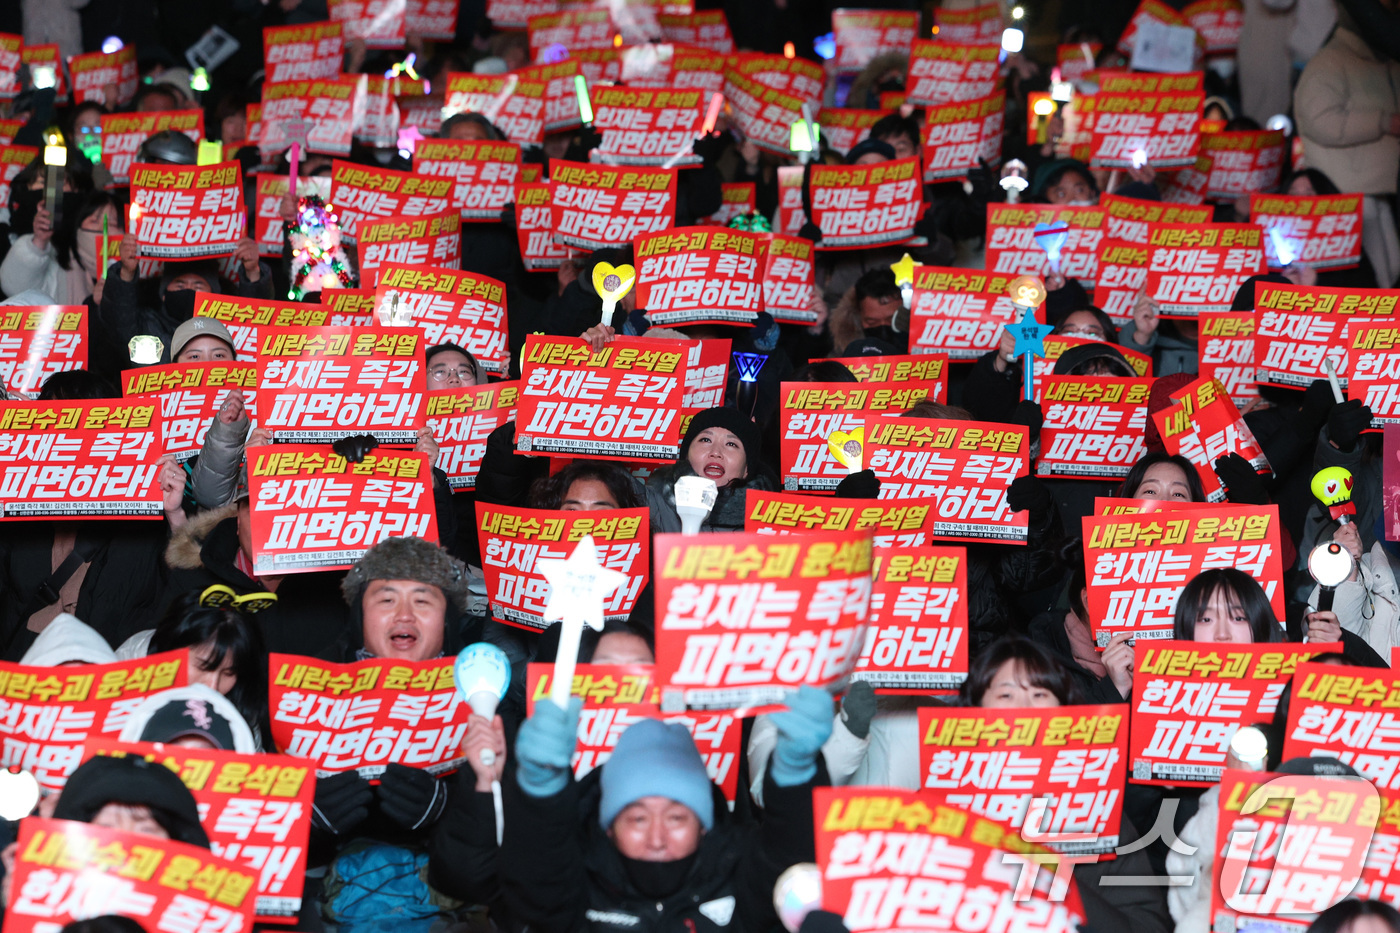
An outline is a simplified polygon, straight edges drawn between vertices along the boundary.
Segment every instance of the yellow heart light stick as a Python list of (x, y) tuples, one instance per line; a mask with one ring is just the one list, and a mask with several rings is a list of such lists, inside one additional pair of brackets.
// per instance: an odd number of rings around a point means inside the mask
[(592, 283), (597, 294), (602, 300), (602, 324), (606, 326), (610, 325), (617, 303), (630, 292), (635, 282), (635, 267), (627, 264), (615, 267), (608, 262), (600, 262), (594, 266), (592, 274)]
[(828, 438), (828, 447), (833, 457), (851, 473), (860, 472), (863, 468), (864, 427), (860, 427), (850, 432), (834, 431)]

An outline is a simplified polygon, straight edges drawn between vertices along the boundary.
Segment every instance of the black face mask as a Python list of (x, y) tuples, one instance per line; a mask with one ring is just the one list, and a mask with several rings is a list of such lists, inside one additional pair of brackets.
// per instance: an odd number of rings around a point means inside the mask
[(186, 289), (175, 290), (167, 289), (163, 302), (165, 312), (171, 317), (180, 321), (184, 321), (193, 317), (195, 305), (196, 290)]
[(889, 324), (876, 327), (864, 327), (863, 332), (866, 339), (880, 340), (897, 348), (900, 353), (907, 352), (908, 342), (908, 335), (894, 330)]
[(903, 92), (905, 89), (904, 81), (896, 78), (882, 81), (877, 84), (877, 88), (880, 92), (889, 93)]
[(697, 852), (678, 860), (663, 862), (642, 861), (629, 858), (619, 854), (629, 879), (641, 894), (649, 898), (664, 899), (679, 891), (689, 874), (696, 858)]
[(33, 232), (33, 225), (39, 204), (43, 202), (44, 192), (42, 188), (35, 190), (13, 190), (11, 195), (10, 218), (11, 232), (17, 235), (25, 235)]

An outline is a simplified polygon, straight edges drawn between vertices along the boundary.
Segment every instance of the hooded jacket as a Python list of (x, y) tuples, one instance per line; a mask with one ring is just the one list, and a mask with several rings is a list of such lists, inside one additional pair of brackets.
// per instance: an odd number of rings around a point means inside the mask
[(104, 664), (119, 660), (112, 649), (99, 633), (70, 613), (60, 613), (38, 635), (29, 649), (20, 660), (19, 664), (40, 667), (52, 667), (74, 662), (86, 664)]
[(199, 820), (199, 814), (194, 798), (177, 775), (159, 763), (149, 762), (139, 757), (95, 757), (78, 767), (68, 779), (53, 813), (54, 818), (89, 823), (108, 802), (146, 806), (172, 839), (209, 849), (209, 839)]

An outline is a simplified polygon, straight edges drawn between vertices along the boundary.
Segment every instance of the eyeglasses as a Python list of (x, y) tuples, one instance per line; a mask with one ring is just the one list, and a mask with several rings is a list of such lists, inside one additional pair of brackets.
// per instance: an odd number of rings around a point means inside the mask
[(431, 370), (429, 374), (432, 379), (439, 382), (446, 381), (449, 377), (454, 375), (460, 380), (466, 382), (475, 382), (477, 373), (469, 367), (464, 366), (455, 368), (439, 368)]
[(255, 613), (271, 607), (277, 603), (278, 597), (272, 592), (258, 592), (241, 595), (236, 594), (232, 588), (222, 584), (212, 584), (201, 593), (200, 604), (202, 608), (230, 608), (242, 612)]

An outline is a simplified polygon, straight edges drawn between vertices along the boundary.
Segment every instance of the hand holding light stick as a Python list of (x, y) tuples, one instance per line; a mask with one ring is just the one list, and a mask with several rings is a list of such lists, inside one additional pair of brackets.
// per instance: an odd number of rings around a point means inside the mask
[[(454, 662), (453, 675), (457, 691), (470, 705), (474, 714), (490, 721), (495, 715), (496, 709), (508, 688), (510, 677), (509, 659), (501, 649), (489, 643), (481, 642), (465, 647)], [(496, 818), (497, 842), (499, 846), (503, 838), (504, 817), (501, 787), (499, 780), (492, 780), (492, 792)], [(495, 752), (484, 748), (479, 755), (480, 763), (487, 768), (495, 764)]]
[(1012, 280), (1007, 286), (1012, 306), (1023, 313), (1019, 321), (1005, 325), (1005, 329), (1015, 338), (1014, 355), (1022, 358), (1024, 368), (1023, 377), (1023, 399), (1033, 402), (1035, 395), (1034, 358), (1044, 355), (1043, 338), (1054, 328), (1039, 323), (1035, 317), (1035, 310), (1044, 300), (1046, 292), (1043, 283), (1035, 276), (1023, 275)]

